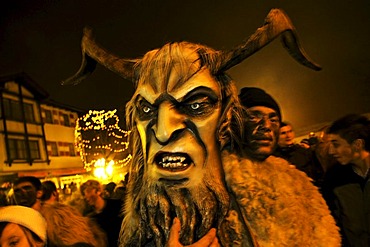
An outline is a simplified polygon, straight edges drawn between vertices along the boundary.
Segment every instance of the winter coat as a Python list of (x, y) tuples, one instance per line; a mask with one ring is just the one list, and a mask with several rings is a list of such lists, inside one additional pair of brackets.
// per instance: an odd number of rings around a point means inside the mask
[(274, 156), (280, 157), (287, 160), (290, 163), (296, 166), (296, 168), (306, 173), (309, 177), (313, 179), (316, 186), (321, 186), (321, 184), (324, 172), (322, 167), (315, 155), (315, 153), (310, 149), (305, 148), (298, 144), (294, 144), (287, 147), (279, 147), (274, 151)]
[(343, 238), (343, 246), (359, 247), (370, 246), (370, 189), (369, 174), (365, 179), (354, 172), (351, 165), (342, 165), (338, 164), (328, 171), (328, 173), (324, 182), (323, 192), (329, 206), (335, 219), (340, 227)]

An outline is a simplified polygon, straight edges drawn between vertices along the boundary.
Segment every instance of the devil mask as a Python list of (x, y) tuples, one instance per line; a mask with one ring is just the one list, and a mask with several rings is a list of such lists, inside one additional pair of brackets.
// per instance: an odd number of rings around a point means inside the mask
[[(120, 246), (140, 246), (152, 241), (157, 246), (164, 246), (168, 237), (170, 227), (174, 216), (179, 217), (182, 227), (180, 235), (182, 244), (189, 244), (199, 240), (212, 226), (220, 230), (222, 222), (229, 209), (229, 196), (224, 183), (220, 152), (225, 146), (234, 147), (234, 140), (241, 136), (241, 110), (235, 85), (225, 72), (259, 50), (277, 37), (281, 37), (284, 46), (299, 63), (315, 70), (321, 69), (308, 58), (298, 42), (294, 27), (284, 12), (278, 9), (272, 9), (266, 18), (264, 25), (240, 45), (228, 51), (217, 51), (206, 46), (187, 42), (165, 44), (162, 48), (150, 51), (141, 58), (133, 59), (125, 59), (112, 54), (98, 45), (92, 38), (91, 30), (85, 30), (82, 45), (83, 59), (81, 69), (73, 76), (62, 83), (76, 85), (94, 71), (97, 62), (134, 83), (135, 91), (126, 108), (128, 126), (132, 132), (131, 139), (133, 158), (129, 168), (130, 178), (127, 185), (128, 191), (125, 206), (125, 218), (121, 227)], [(223, 245), (234, 242), (226, 237)], [(236, 235), (228, 234), (229, 238)]]

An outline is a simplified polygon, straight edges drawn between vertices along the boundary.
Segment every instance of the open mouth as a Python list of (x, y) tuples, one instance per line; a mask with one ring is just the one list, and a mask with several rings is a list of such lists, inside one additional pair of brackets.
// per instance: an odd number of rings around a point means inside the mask
[(183, 171), (189, 168), (192, 163), (193, 163), (191, 159), (187, 154), (181, 153), (161, 153), (156, 155), (155, 160), (156, 163), (159, 168), (168, 171), (174, 172)]

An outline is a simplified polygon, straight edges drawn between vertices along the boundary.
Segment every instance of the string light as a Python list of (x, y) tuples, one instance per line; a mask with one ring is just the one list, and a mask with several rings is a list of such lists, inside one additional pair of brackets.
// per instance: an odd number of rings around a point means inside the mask
[(90, 170), (94, 169), (94, 175), (101, 179), (106, 179), (114, 174), (115, 169), (119, 169), (125, 167), (132, 158), (132, 157), (128, 149), (129, 145), (128, 138), (130, 134), (130, 131), (122, 130), (119, 126), (119, 117), (116, 115), (117, 109), (108, 111), (103, 110), (99, 111), (95, 110), (91, 110), (86, 114), (78, 119), (76, 123), (75, 134), (75, 143), (77, 151), (78, 151), (83, 162), (86, 170), (90, 171)]

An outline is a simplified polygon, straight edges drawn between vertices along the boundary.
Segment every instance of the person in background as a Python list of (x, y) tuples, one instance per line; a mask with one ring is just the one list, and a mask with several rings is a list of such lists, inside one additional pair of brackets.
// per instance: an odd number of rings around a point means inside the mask
[(323, 194), (336, 221), (341, 230), (342, 240), (343, 246), (359, 247), (370, 246), (370, 184), (369, 180), (370, 174), (370, 120), (364, 116), (356, 114), (349, 114), (333, 122), (327, 130), (328, 139), (330, 144), (329, 149), (329, 153), (335, 158), (338, 163), (331, 168), (327, 173), (325, 177), (323, 189)]
[(243, 152), (239, 154), (230, 149), (230, 153), (223, 156), (223, 165), (225, 173), (225, 179), (231, 194), (235, 194), (242, 215), (246, 218), (252, 234), (258, 240), (258, 246), (340, 246), (340, 238), (337, 226), (324, 200), (317, 187), (312, 184), (308, 176), (283, 159), (272, 155), (276, 147), (279, 136), (281, 117), (280, 107), (274, 99), (261, 88), (246, 87), (241, 89), (239, 97), (245, 113), (244, 128), (245, 133), (241, 137), (243, 141)]
[(278, 157), (284, 158), (292, 164), (296, 166), (296, 168), (306, 173), (309, 177), (313, 179), (313, 182), (316, 186), (321, 187), (323, 176), (323, 170), (317, 159), (315, 158), (315, 154), (310, 148), (306, 148), (299, 144), (295, 143), (295, 133), (292, 124), (288, 122), (281, 122), (278, 143), (277, 147), (273, 154)]
[(14, 198), (16, 204), (19, 205), (23, 206), (30, 207), (39, 211), (41, 207), (41, 201), (42, 193), (41, 182), (38, 178), (31, 176), (24, 176), (26, 177), (21, 177), (16, 180), (13, 184)]
[(116, 187), (116, 183), (112, 182), (110, 182), (104, 186), (103, 194), (103, 198), (112, 198), (114, 196), (114, 192)]
[(3, 247), (46, 247), (47, 236), (46, 229), (47, 229), (46, 222), (42, 215), (37, 211), (29, 207), (15, 205), (0, 207), (0, 246)]
[(323, 169), (324, 173), (324, 178), (327, 171), (329, 171), (336, 163), (336, 161), (332, 155), (330, 155), (329, 151), (330, 145), (326, 131), (329, 126), (324, 126), (326, 127), (322, 128), (317, 138), (317, 143), (315, 146), (315, 150), (314, 150), (316, 158), (321, 165)]
[(9, 204), (7, 196), (7, 192), (8, 193), (6, 188), (1, 188), (0, 186), (0, 207), (5, 206), (7, 206)]
[(95, 220), (98, 225), (104, 230), (107, 236), (108, 240), (108, 247), (116, 247), (118, 244), (118, 238), (120, 230), (123, 217), (121, 212), (122, 204), (122, 200), (108, 199), (104, 199), (102, 194), (103, 192), (101, 184), (96, 180), (88, 180), (80, 186), (81, 193), (88, 204), (93, 207), (93, 212), (89, 213), (87, 216)]
[(59, 193), (55, 184), (53, 181), (45, 181), (43, 182), (41, 187), (43, 192), (41, 199), (42, 203), (51, 203), (58, 202), (59, 200)]

